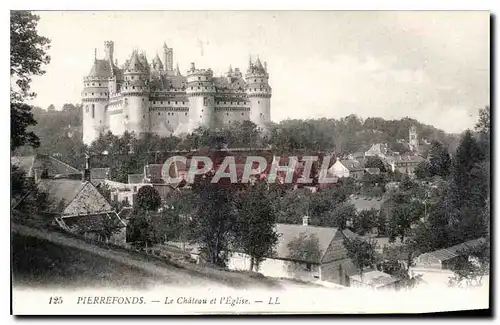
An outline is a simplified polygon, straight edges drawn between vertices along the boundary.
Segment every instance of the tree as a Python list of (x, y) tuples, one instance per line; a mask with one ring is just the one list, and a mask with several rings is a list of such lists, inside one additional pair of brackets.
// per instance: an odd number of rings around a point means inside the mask
[(363, 235), (367, 233), (370, 233), (377, 223), (378, 211), (374, 209), (369, 210), (362, 210), (353, 220), (353, 227), (356, 233), (360, 235)]
[(460, 287), (464, 281), (467, 286), (480, 286), (485, 275), (489, 275), (490, 263), (490, 246), (488, 242), (485, 242), (474, 248), (465, 249), (458, 253), (459, 257), (453, 263), (451, 268), (454, 273), (454, 277), (450, 279), (449, 286), (456, 286)]
[(211, 264), (221, 267), (225, 267), (229, 257), (231, 245), (234, 241), (236, 221), (235, 190), (230, 186), (211, 183), (209, 176), (196, 180), (192, 187), (195, 195), (195, 202), (196, 209), (193, 224), (193, 229), (196, 240), (200, 243), (202, 256)]
[(102, 228), (97, 231), (98, 235), (106, 241), (106, 242), (110, 240), (112, 236), (121, 231), (122, 227), (124, 226), (122, 222), (117, 217), (115, 218), (114, 216), (110, 216), (106, 214), (106, 215), (101, 216), (102, 224)]
[(454, 237), (463, 241), (480, 237), (486, 233), (487, 226), (485, 222), (483, 212), (486, 208), (486, 204), (489, 193), (489, 183), (488, 185), (489, 172), (483, 163), (484, 159), (484, 155), (480, 147), (470, 131), (466, 131), (461, 141), (453, 160), (452, 166), (450, 188), (448, 192), (450, 222), (455, 233)]
[(423, 180), (427, 179), (432, 176), (431, 175), (429, 163), (427, 161), (423, 161), (417, 165), (414, 172), (417, 179)]
[(431, 176), (439, 176), (444, 177), (448, 176), (451, 163), (451, 159), (448, 152), (441, 143), (437, 141), (433, 141), (430, 147), (428, 156), (429, 158), (428, 167), (428, 171)]
[(352, 261), (356, 267), (361, 277), (365, 267), (371, 267), (375, 265), (377, 261), (375, 253), (376, 247), (376, 242), (371, 239), (367, 241), (355, 237), (353, 238), (344, 238), (344, 245), (347, 251), (347, 255)]
[(31, 75), (44, 75), (43, 65), (50, 63), (50, 57), (46, 52), (49, 48), (50, 40), (42, 36), (38, 35), (37, 28), (39, 17), (27, 11), (12, 11), (10, 21), (11, 30), (10, 39), (11, 44), (10, 53), (10, 71), (11, 79), (15, 80), (14, 85), (14, 89), (11, 85), (10, 95), (11, 105), (11, 150), (26, 144), (36, 147), (40, 144), (36, 135), (32, 132), (28, 131), (28, 127), (36, 124), (31, 111), (31, 107), (22, 101), (33, 98), (37, 95), (30, 91)]
[(383, 162), (379, 157), (368, 157), (367, 161), (365, 165), (365, 168), (377, 168), (381, 171), (379, 172), (386, 172), (385, 164)]
[(260, 263), (267, 257), (272, 255), (273, 250), (278, 240), (278, 236), (275, 230), (276, 219), (276, 214), (272, 198), (270, 197), (266, 181), (260, 181), (241, 193), (238, 202), (238, 219), (236, 229), (236, 242), (245, 253), (251, 257), (250, 271), (253, 271), (254, 267), (258, 271)]
[(148, 244), (152, 244), (153, 242), (151, 235), (150, 221), (150, 217), (147, 211), (136, 211), (135, 215), (130, 219), (127, 225), (127, 229), (126, 238), (127, 242), (131, 242), (134, 246), (143, 247)]
[(354, 205), (350, 203), (345, 202), (336, 206), (332, 214), (332, 219), (325, 221), (324, 226), (331, 226), (336, 227), (342, 230), (346, 228), (348, 221), (352, 221), (356, 215), (356, 211)]
[(137, 199), (136, 208), (145, 211), (156, 211), (160, 208), (161, 204), (161, 198), (159, 193), (154, 187), (147, 185), (149, 186), (144, 186), (139, 189), (137, 193)]
[(299, 234), (299, 236), (290, 241), (287, 246), (289, 252), (288, 257), (291, 260), (295, 262), (288, 265), (288, 272), (292, 273), (292, 274), (302, 270), (300, 268), (302, 263), (311, 264), (320, 263), (320, 260), (323, 253), (320, 248), (319, 241), (318, 237), (314, 234), (308, 235), (304, 232)]

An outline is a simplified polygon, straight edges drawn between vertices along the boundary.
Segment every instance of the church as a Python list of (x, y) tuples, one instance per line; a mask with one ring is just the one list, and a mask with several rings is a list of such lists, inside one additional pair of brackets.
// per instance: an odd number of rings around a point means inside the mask
[(84, 89), (82, 93), (83, 111), (83, 142), (89, 145), (101, 134), (109, 131), (118, 136), (127, 131), (140, 135), (147, 133), (154, 133), (160, 136), (179, 136), (193, 132), (197, 127), (222, 128), (236, 122), (248, 120), (256, 124), (259, 129), (264, 131), (270, 119), (270, 110), (271, 90), (266, 62), (262, 63), (258, 57), (254, 62), (250, 61), (244, 77), (239, 68), (230, 69), (222, 76), (214, 76), (213, 70), (196, 68), (195, 63), (191, 63), (190, 68), (183, 75), (178, 66), (173, 67), (173, 50), (164, 43), (162, 57), (157, 54), (150, 63), (144, 53), (134, 50), (124, 64), (120, 68), (114, 56), (114, 41), (105, 41), (105, 56), (102, 60), (95, 57), (89, 73), (84, 79)]

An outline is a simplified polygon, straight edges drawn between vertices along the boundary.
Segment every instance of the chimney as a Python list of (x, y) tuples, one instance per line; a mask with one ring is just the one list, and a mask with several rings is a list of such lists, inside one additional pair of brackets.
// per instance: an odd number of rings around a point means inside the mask
[(309, 216), (303, 216), (303, 220), (302, 225), (304, 226), (308, 226), (309, 220)]
[(43, 172), (45, 171), (38, 169), (33, 169), (33, 175), (35, 184), (39, 182), (42, 178)]
[(83, 172), (82, 178), (82, 182), (90, 182), (91, 178), (90, 173), (90, 156), (87, 154), (85, 154), (86, 161), (85, 166), (85, 168)]

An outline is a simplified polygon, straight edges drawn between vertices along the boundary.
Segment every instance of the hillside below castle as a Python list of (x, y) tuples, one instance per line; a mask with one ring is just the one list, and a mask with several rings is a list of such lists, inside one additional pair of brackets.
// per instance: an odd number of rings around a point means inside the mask
[(157, 54), (150, 64), (144, 54), (134, 50), (128, 60), (120, 67), (114, 57), (114, 42), (108, 41), (104, 43), (105, 59), (95, 59), (89, 73), (84, 79), (84, 89), (82, 93), (83, 111), (83, 142), (88, 145), (101, 134), (109, 131), (118, 136), (127, 131), (138, 134), (153, 133), (162, 136), (178, 135), (189, 133), (201, 126), (212, 128), (221, 128), (232, 123), (249, 120), (256, 124), (259, 130), (264, 130), (270, 119), (270, 106), (271, 90), (266, 63), (257, 58), (254, 63), (250, 58), (245, 77), (237, 67), (233, 70), (231, 66), (225, 76), (215, 77), (211, 69), (198, 69), (193, 62), (184, 76), (178, 66), (173, 67), (173, 49), (164, 44), (162, 58)]

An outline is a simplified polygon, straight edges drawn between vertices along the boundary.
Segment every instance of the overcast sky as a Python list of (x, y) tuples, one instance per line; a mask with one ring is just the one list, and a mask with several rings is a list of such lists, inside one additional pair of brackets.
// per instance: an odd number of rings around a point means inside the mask
[(489, 12), (410, 12), (268, 11), (230, 11), (194, 12), (182, 11), (150, 12), (40, 12), (39, 33), (53, 40), (50, 51), (52, 61), (46, 68), (46, 75), (33, 78), (32, 89), (39, 94), (33, 103), (44, 108), (53, 103), (58, 109), (65, 103), (79, 103), (82, 89), (82, 78), (90, 71), (96, 47), (98, 57), (104, 57), (103, 42), (112, 39), (115, 44), (115, 56), (121, 65), (130, 55), (134, 48), (145, 51), (150, 62), (157, 52), (161, 55), (163, 42), (174, 48), (174, 67), (177, 61), (183, 74), (192, 61), (200, 68), (212, 68), (216, 75), (224, 73), (230, 64), (246, 71), (250, 54), (267, 62), (273, 94), (271, 105), (272, 120), (276, 122), (288, 118), (342, 117), (352, 114), (367, 117), (399, 118), (409, 116), (449, 132), (460, 132), (473, 126), (477, 119), (478, 109), (489, 104), (490, 91), (489, 78)]

